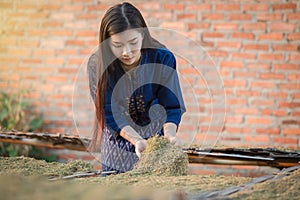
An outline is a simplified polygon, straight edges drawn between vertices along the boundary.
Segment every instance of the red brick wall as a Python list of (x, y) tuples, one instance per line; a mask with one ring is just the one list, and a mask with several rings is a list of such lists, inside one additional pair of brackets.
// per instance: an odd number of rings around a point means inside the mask
[[(149, 26), (165, 28), (178, 31), (203, 46), (212, 59), (223, 81), (226, 98), (226, 117), (223, 130), (216, 145), (237, 146), (262, 146), (300, 148), (300, 54), (298, 50), (300, 43), (300, 2), (279, 0), (265, 1), (206, 1), (196, 0), (178, 1), (174, 0), (148, 1), (134, 0), (135, 5), (140, 8)], [(73, 123), (72, 100), (74, 83), (78, 70), (86, 58), (97, 45), (98, 30), (100, 19), (108, 6), (112, 5), (111, 1), (71, 0), (49, 1), (36, 1), (30, 0), (18, 1), (1, 0), (0, 5), (0, 32), (0, 91), (16, 91), (20, 88), (30, 88), (30, 93), (27, 97), (30, 102), (39, 112), (43, 113), (45, 122), (42, 130), (48, 132), (77, 133)], [(205, 130), (209, 127), (211, 118), (210, 113), (211, 99), (204, 86), (204, 90), (195, 91), (199, 98), (199, 107), (201, 131), (196, 135), (196, 142), (200, 144), (205, 139), (214, 145), (217, 135), (210, 136)], [(193, 78), (193, 88), (197, 84), (201, 85), (204, 78), (194, 77), (193, 72), (184, 62), (179, 59), (180, 73)], [(185, 133), (193, 131), (190, 125), (195, 122), (191, 120), (182, 126), (180, 132)], [(187, 101), (188, 112), (194, 107)], [(84, 125), (89, 125), (90, 120), (80, 121)], [(163, 34), (160, 39), (167, 39)], [(188, 116), (182, 119), (189, 121)]]

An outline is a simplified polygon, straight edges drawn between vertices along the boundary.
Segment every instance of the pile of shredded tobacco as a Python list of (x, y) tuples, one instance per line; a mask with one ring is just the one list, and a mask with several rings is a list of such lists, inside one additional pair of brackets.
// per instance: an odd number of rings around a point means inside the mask
[(27, 176), (65, 176), (73, 174), (79, 172), (89, 171), (93, 169), (92, 165), (90, 163), (79, 160), (73, 160), (66, 163), (51, 162), (51, 163), (47, 162), (43, 160), (37, 160), (33, 158), (26, 157), (20, 156), (22, 157), (1, 157), (0, 168), (0, 175), (5, 174), (11, 174)]
[[(142, 170), (139, 168), (146, 158), (144, 155), (141, 163), (133, 171), (139, 170), (146, 172), (143, 174), (132, 174), (126, 173), (104, 177), (80, 178), (54, 181), (46, 180), (50, 176), (59, 176), (73, 174), (90, 170), (90, 165), (82, 161), (72, 161), (68, 163), (49, 163), (31, 158), (21, 157), (10, 158), (0, 157), (0, 192), (3, 199), (29, 200), (36, 199), (70, 199), (74, 200), (89, 199), (147, 199), (152, 200), (161, 199), (201, 199), (205, 193), (215, 193), (219, 190), (234, 188), (244, 188), (244, 189), (224, 198), (237, 199), (299, 199), (300, 191), (300, 186), (299, 182), (300, 174), (300, 169), (288, 173), (283, 177), (274, 178), (261, 183), (253, 184), (252, 178), (248, 177), (209, 175), (193, 175), (173, 176), (155, 175), (159, 169), (163, 173), (171, 171), (179, 172), (171, 168), (165, 171), (154, 162), (152, 167), (146, 166), (149, 170)], [(183, 198), (181, 194), (177, 195), (176, 191), (181, 191), (187, 195)], [(150, 141), (158, 139), (153, 137)], [(154, 149), (160, 148), (165, 149), (159, 146)], [(149, 142), (149, 147), (153, 146)], [(146, 152), (151, 152), (150, 148)], [(163, 159), (170, 159), (165, 157)]]
[(153, 175), (174, 176), (178, 176), (187, 175), (188, 169), (188, 158), (187, 154), (183, 152), (181, 148), (170, 143), (165, 137), (155, 136), (147, 140), (147, 146), (146, 150), (142, 154), (141, 158), (131, 173), (137, 173)]

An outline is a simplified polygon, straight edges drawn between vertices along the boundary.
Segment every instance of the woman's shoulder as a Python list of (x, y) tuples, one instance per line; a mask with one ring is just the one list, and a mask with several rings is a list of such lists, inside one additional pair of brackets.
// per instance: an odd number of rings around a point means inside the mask
[(153, 62), (161, 62), (159, 63), (169, 62), (170, 60), (174, 60), (175, 62), (175, 57), (173, 53), (168, 49), (164, 47), (159, 47), (161, 48), (155, 48), (147, 49), (145, 52), (147, 56), (147, 58)]
[(157, 48), (150, 48), (146, 50), (148, 53), (155, 54), (159, 54), (161, 56), (174, 56), (173, 54), (168, 48), (164, 47), (159, 47)]

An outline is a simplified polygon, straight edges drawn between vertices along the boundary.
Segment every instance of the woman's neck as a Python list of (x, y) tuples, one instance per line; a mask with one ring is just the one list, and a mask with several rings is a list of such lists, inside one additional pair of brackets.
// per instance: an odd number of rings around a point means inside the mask
[(125, 72), (130, 71), (132, 69), (136, 68), (137, 66), (137, 64), (127, 65), (126, 65), (122, 63), (123, 64), (121, 64), (123, 69), (124, 69)]

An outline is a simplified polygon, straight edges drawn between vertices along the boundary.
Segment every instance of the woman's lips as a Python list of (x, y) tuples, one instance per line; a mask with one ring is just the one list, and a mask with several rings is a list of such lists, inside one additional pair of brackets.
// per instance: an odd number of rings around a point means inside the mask
[(128, 62), (132, 60), (132, 58), (123, 58), (121, 59)]

